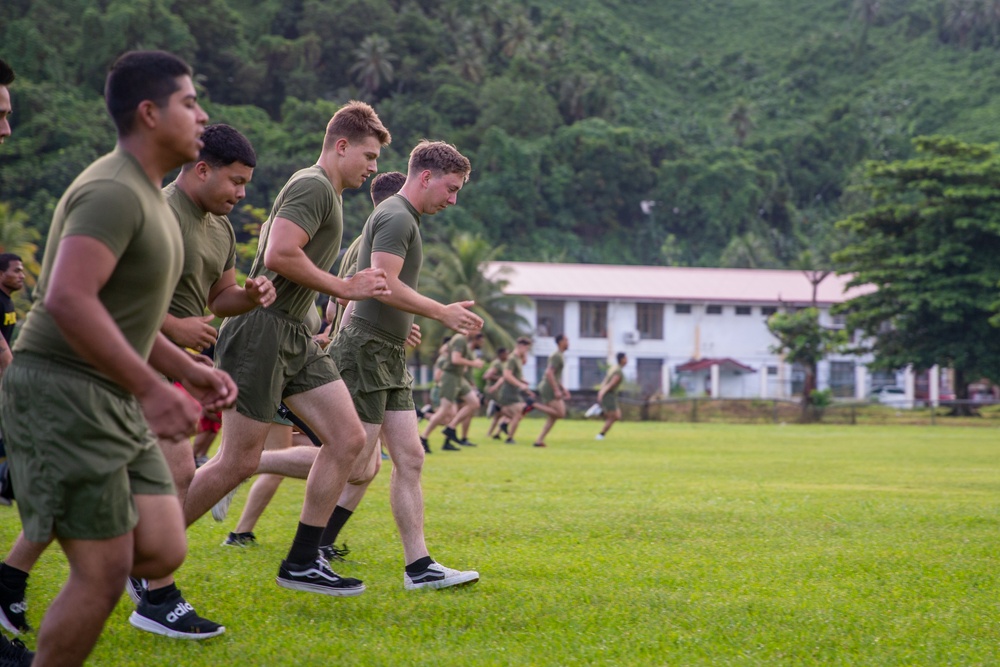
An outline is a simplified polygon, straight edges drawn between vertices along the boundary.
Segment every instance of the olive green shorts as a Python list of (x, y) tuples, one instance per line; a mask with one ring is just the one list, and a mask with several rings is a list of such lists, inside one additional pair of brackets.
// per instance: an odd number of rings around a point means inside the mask
[(441, 390), (439, 384), (434, 384), (430, 391), (430, 400), (432, 405), (435, 410), (440, 407)]
[(314, 341), (310, 330), (305, 324), (281, 312), (257, 307), (248, 313), (227, 319), (220, 331), (215, 354), (216, 366), (230, 374), (239, 390), (235, 407), (239, 413), (260, 422), (272, 422), (282, 399), (341, 380), (340, 372), (329, 354)]
[(550, 386), (548, 382), (544, 381), (539, 384), (537, 394), (538, 392), (539, 400), (543, 403), (549, 403), (557, 399), (554, 388)]
[(173, 495), (175, 491), (170, 470), (135, 398), (116, 385), (59, 362), (22, 351), (4, 374), (0, 400), (0, 418), (3, 422), (11, 474), (25, 537), (32, 541), (47, 542), (53, 534), (59, 538), (89, 540), (109, 539), (129, 533), (139, 521), (133, 495)]
[(502, 406), (509, 406), (524, 402), (523, 398), (521, 395), (520, 390), (505, 382), (497, 392), (498, 396), (495, 401)]
[(604, 396), (601, 402), (601, 406), (604, 412), (614, 412), (619, 410), (618, 396), (617, 392), (607, 392)]
[(415, 410), (412, 394), (413, 379), (405, 363), (404, 341), (376, 328), (365, 320), (355, 317), (339, 333), (329, 348), (353, 399), (356, 410), (362, 422), (370, 424), (383, 424), (386, 411)]
[(440, 398), (449, 400), (453, 403), (458, 403), (469, 393), (473, 391), (471, 383), (463, 376), (448, 372), (443, 372), (440, 386)]

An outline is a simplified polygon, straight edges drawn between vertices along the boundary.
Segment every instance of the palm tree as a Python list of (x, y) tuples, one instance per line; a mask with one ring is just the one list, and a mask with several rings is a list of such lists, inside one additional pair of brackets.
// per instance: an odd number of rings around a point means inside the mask
[(737, 144), (742, 145), (752, 129), (756, 127), (752, 117), (752, 106), (750, 102), (743, 98), (739, 98), (730, 112), (727, 117), (727, 123), (732, 127), (737, 138)]
[[(470, 300), (475, 302), (472, 310), (482, 317), (487, 349), (494, 350), (498, 347), (512, 349), (517, 336), (531, 327), (528, 321), (516, 311), (516, 306), (529, 304), (525, 297), (503, 294), (508, 282), (503, 273), (487, 275), (483, 273), (487, 264), (492, 261), (502, 252), (503, 247), (492, 247), (485, 239), (467, 234), (457, 234), (448, 245), (432, 245), (427, 248), (426, 259), (431, 268), (427, 273), (421, 291), (430, 297), (444, 303)], [(446, 331), (440, 323), (425, 320), (420, 323), (423, 333), (422, 349), (426, 352), (435, 351)]]
[(29, 216), (22, 211), (13, 210), (8, 203), (0, 202), (0, 252), (11, 252), (20, 256), (26, 271), (26, 282), (30, 285), (34, 284), (33, 277), (38, 275), (40, 268), (34, 254), (39, 250), (36, 242), (40, 239), (40, 233), (35, 229), (25, 226)]
[(352, 52), (357, 61), (350, 67), (349, 71), (361, 87), (363, 94), (372, 95), (385, 83), (391, 83), (394, 78), (394, 70), (393, 61), (397, 59), (396, 55), (390, 52), (390, 45), (387, 39), (377, 34), (373, 34), (364, 38), (358, 47)]

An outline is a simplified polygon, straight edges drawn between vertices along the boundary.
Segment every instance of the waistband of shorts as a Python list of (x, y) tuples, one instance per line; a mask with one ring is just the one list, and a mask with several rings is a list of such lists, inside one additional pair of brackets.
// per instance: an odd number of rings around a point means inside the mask
[(402, 347), (405, 345), (406, 339), (397, 336), (382, 329), (376, 325), (362, 318), (355, 315), (350, 320), (347, 326), (348, 329), (354, 329), (360, 332), (370, 335), (375, 338), (384, 342)]
[(290, 323), (300, 325), (304, 324), (304, 320), (300, 318), (283, 311), (271, 308), (258, 307), (253, 311), (264, 315), (274, 317)]
[(129, 392), (119, 385), (101, 374), (96, 370), (89, 370), (79, 367), (60, 359), (56, 359), (33, 352), (27, 351), (19, 351), (14, 357), (14, 363), (24, 368), (69, 376), (96, 384), (119, 397), (127, 399), (134, 397)]

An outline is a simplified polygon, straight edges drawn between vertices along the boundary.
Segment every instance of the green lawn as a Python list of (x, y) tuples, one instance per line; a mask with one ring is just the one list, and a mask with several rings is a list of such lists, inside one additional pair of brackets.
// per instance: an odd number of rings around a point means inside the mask
[[(459, 590), (406, 592), (402, 585), (402, 556), (387, 504), (388, 465), (343, 535), (362, 564), (339, 567), (342, 574), (364, 578), (369, 590), (357, 599), (336, 599), (279, 589), (272, 580), (295, 527), (303, 486), (287, 481), (257, 531), (262, 546), (247, 551), (220, 547), (246, 496), (242, 490), (225, 525), (205, 518), (190, 530), (191, 553), (177, 580), (197, 609), (228, 626), (225, 636), (203, 642), (170, 640), (136, 631), (126, 621), (131, 606), (124, 597), (91, 658), (94, 665), (754, 665), (987, 665), (1000, 663), (1000, 546), (1000, 460), (995, 429), (626, 423), (617, 425), (607, 440), (595, 443), (596, 422), (559, 423), (544, 450), (489, 442), (457, 454), (435, 451), (425, 465), (427, 532), (432, 555), (448, 566), (479, 569), (479, 584)], [(52, 548), (31, 578), (29, 619), (36, 624), (66, 574), (62, 556)], [(0, 537), (8, 545), (19, 527), (14, 510), (0, 507)], [(520, 440), (528, 444), (541, 423), (530, 419)]]

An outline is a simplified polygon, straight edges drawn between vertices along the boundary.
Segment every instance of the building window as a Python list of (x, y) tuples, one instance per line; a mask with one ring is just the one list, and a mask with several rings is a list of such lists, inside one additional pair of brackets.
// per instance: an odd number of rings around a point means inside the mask
[(767, 366), (767, 375), (770, 376), (777, 376), (778, 374), (778, 367), (776, 366)]
[(536, 334), (541, 337), (549, 337), (564, 333), (564, 319), (565, 301), (547, 301), (543, 300), (536, 303), (537, 315)]
[(832, 324), (832, 328), (840, 329), (844, 329), (846, 326), (846, 314), (834, 314), (831, 316)]
[(675, 304), (675, 314), (691, 314), (692, 310), (690, 304)]
[(855, 364), (851, 361), (830, 361), (830, 388), (833, 395), (837, 397), (853, 397), (855, 386)]
[(637, 380), (644, 398), (662, 392), (662, 379), (663, 359), (640, 359), (637, 360)]
[(761, 309), (761, 314), (766, 317), (769, 317), (777, 312), (777, 308), (773, 306), (762, 306)]
[(706, 313), (710, 315), (721, 315), (724, 308), (720, 305), (708, 305), (706, 308)]
[(607, 364), (605, 358), (599, 358), (581, 357), (579, 360), (580, 389), (597, 389), (603, 381), (606, 372)]
[(638, 330), (641, 339), (663, 340), (663, 308), (662, 304), (649, 303), (637, 303), (636, 329)]
[(607, 338), (607, 302), (586, 302), (582, 301), (580, 304), (580, 334), (581, 338)]
[(735, 314), (742, 316), (748, 316), (752, 314), (752, 308), (749, 306), (735, 306)]

